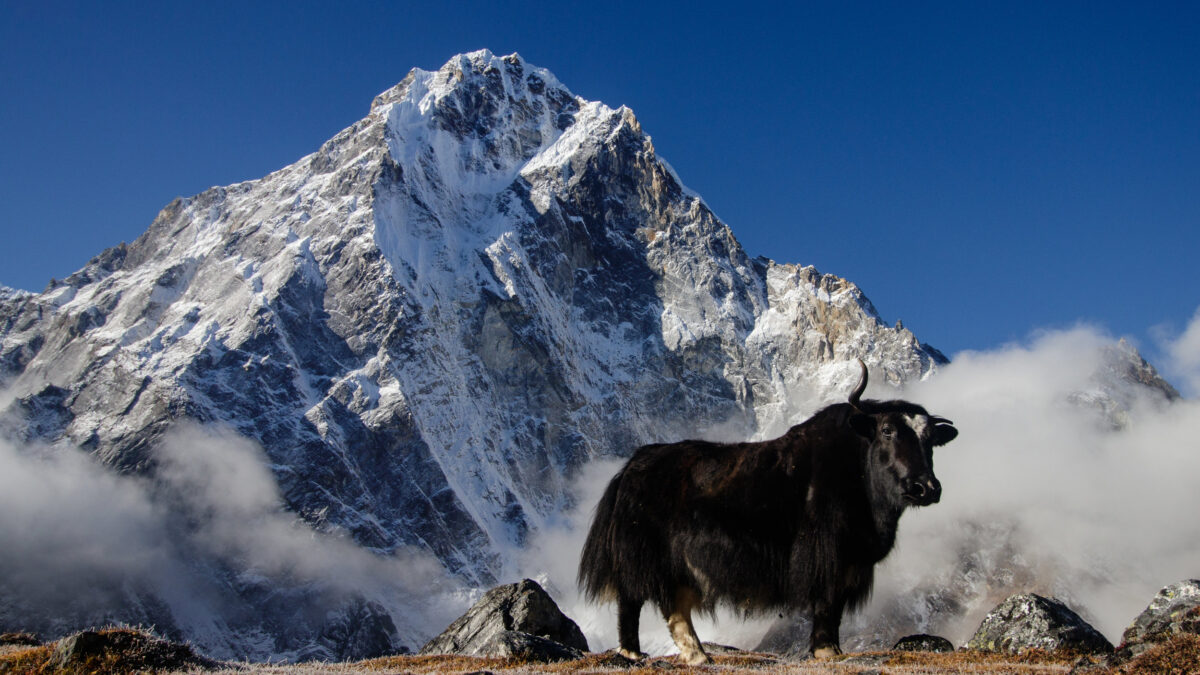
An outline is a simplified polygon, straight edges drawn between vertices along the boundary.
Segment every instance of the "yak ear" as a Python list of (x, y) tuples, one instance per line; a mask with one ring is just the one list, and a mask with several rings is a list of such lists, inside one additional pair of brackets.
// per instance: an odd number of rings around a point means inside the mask
[(859, 412), (852, 412), (847, 421), (849, 426), (859, 435), (869, 439), (874, 439), (876, 431), (876, 421), (873, 416)]
[(959, 433), (955, 427), (948, 424), (937, 424), (934, 428), (931, 440), (931, 444), (936, 447), (944, 445), (955, 439)]

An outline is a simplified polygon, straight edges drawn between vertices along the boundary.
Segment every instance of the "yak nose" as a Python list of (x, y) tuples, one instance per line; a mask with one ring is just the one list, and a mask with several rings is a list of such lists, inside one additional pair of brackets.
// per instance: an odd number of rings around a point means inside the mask
[(932, 475), (925, 475), (906, 481), (903, 494), (905, 499), (918, 506), (923, 506), (937, 503), (940, 499), (942, 489), (939, 481)]

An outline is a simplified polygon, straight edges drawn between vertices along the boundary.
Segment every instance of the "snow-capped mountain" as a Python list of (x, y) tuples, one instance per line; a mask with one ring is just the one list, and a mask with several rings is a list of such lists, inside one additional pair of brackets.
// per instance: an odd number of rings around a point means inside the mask
[[(82, 448), (120, 474), (154, 480), (160, 467), (155, 445), (180, 420), (223, 426), (262, 445), (286, 508), (320, 531), (341, 533), (374, 552), (423, 549), (469, 586), (499, 579), (529, 536), (572, 504), (575, 471), (591, 458), (625, 455), (642, 443), (686, 437), (746, 438), (774, 436), (825, 402), (844, 397), (857, 378), (856, 356), (869, 363), (874, 378), (896, 384), (928, 377), (946, 359), (901, 327), (886, 325), (856, 285), (814, 269), (748, 257), (730, 231), (660, 158), (632, 112), (576, 97), (549, 72), (519, 58), (482, 51), (456, 56), (435, 72), (416, 70), (374, 100), (368, 114), (306, 157), (262, 179), (209, 190), (168, 204), (138, 240), (108, 250), (40, 294), (0, 291), (1, 429), (12, 439)], [(284, 652), (231, 645), (228, 654)]]
[(80, 271), (39, 294), (4, 297), (3, 384), (43, 413), (20, 428), (24, 437), (75, 442), (124, 472), (140, 470), (151, 442), (176, 418), (228, 424), (268, 449), (290, 507), (312, 522), (345, 527), (363, 544), (384, 550), (403, 544), (425, 545), (464, 579), (489, 581), (504, 563), (499, 554), (568, 501), (563, 479), (585, 458), (627, 452), (639, 443), (691, 434), (753, 435), (790, 424), (806, 404), (842, 395), (857, 373), (844, 363), (859, 355), (894, 382), (924, 377), (942, 358), (903, 329), (886, 326), (855, 285), (815, 270), (748, 258), (730, 232), (658, 157), (631, 111), (577, 98), (544, 69), (482, 51), (456, 57), (436, 72), (416, 71), (374, 100), (369, 115), (294, 164), (262, 179), (210, 190), (169, 204), (137, 241), (103, 252)]

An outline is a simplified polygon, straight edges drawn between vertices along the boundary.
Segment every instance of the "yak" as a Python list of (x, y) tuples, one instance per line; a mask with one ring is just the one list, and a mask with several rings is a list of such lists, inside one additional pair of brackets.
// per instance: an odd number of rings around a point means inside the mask
[(616, 602), (620, 653), (634, 660), (645, 658), (639, 647), (640, 610), (647, 601), (658, 606), (684, 662), (693, 665), (711, 662), (693, 628), (692, 611), (712, 612), (720, 602), (746, 615), (774, 610), (812, 612), (811, 653), (820, 659), (840, 654), (839, 631), (843, 611), (862, 606), (872, 589), (874, 566), (893, 549), (899, 517), (908, 506), (926, 506), (940, 501), (941, 486), (932, 470), (932, 449), (952, 441), (958, 433), (951, 421), (929, 414), (922, 406), (902, 400), (861, 400), (869, 375), (861, 359), (861, 379), (846, 403), (831, 404), (776, 439), (762, 442), (720, 443), (695, 440), (642, 446), (609, 483), (599, 503), (581, 554), (578, 579), (589, 600)]

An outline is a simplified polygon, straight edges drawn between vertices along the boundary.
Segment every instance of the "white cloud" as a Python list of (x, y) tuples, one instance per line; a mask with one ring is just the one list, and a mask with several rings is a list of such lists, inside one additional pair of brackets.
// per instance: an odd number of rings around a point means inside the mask
[(1160, 342), (1167, 359), (1163, 369), (1173, 376), (1187, 394), (1193, 397), (1200, 396), (1200, 309), (1198, 309), (1183, 332), (1177, 336), (1172, 336), (1165, 330), (1160, 330)]
[(154, 479), (118, 476), (76, 448), (16, 447), (0, 440), (0, 557), (0, 597), (9, 600), (9, 610), (0, 605), (0, 623), (12, 623), (14, 629), (28, 629), (22, 622), (70, 628), (73, 621), (123, 617), (121, 607), (139, 603), (147, 591), (166, 604), (171, 620), (191, 639), (215, 657), (270, 657), (273, 649), (268, 640), (256, 654), (254, 645), (235, 645), (239, 625), (255, 620), (255, 609), (230, 592), (228, 574), (236, 576), (235, 584), (266, 584), (278, 598), (293, 592), (317, 616), (357, 595), (380, 603), (392, 614), (402, 641), (412, 647), (441, 630), (466, 607), (461, 588), (430, 554), (405, 550), (386, 557), (364, 549), (346, 537), (316, 531), (283, 507), (283, 500), (260, 446), (222, 430), (181, 426), (161, 440), (152, 454), (158, 463)]
[(960, 641), (968, 637), (999, 592), (1032, 591), (1062, 596), (1114, 642), (1160, 587), (1200, 573), (1200, 521), (1188, 514), (1200, 513), (1200, 493), (1194, 480), (1200, 475), (1200, 457), (1195, 440), (1200, 437), (1200, 405), (1189, 399), (1165, 406), (1151, 393), (1136, 401), (1127, 426), (1119, 431), (1097, 423), (1096, 411), (1070, 403), (1071, 394), (1094, 387), (1091, 375), (1102, 368), (1101, 348), (1114, 342), (1096, 329), (1084, 328), (1044, 334), (1026, 346), (1013, 346), (993, 352), (960, 354), (937, 378), (911, 386), (904, 395), (955, 421), (961, 436), (936, 454), (936, 471), (945, 488), (942, 503), (904, 516), (898, 548), (881, 572), (876, 611), (916, 586), (935, 591), (957, 582), (949, 570), (962, 574), (965, 562), (981, 566), (976, 582), (974, 603), (959, 620), (938, 626)]

